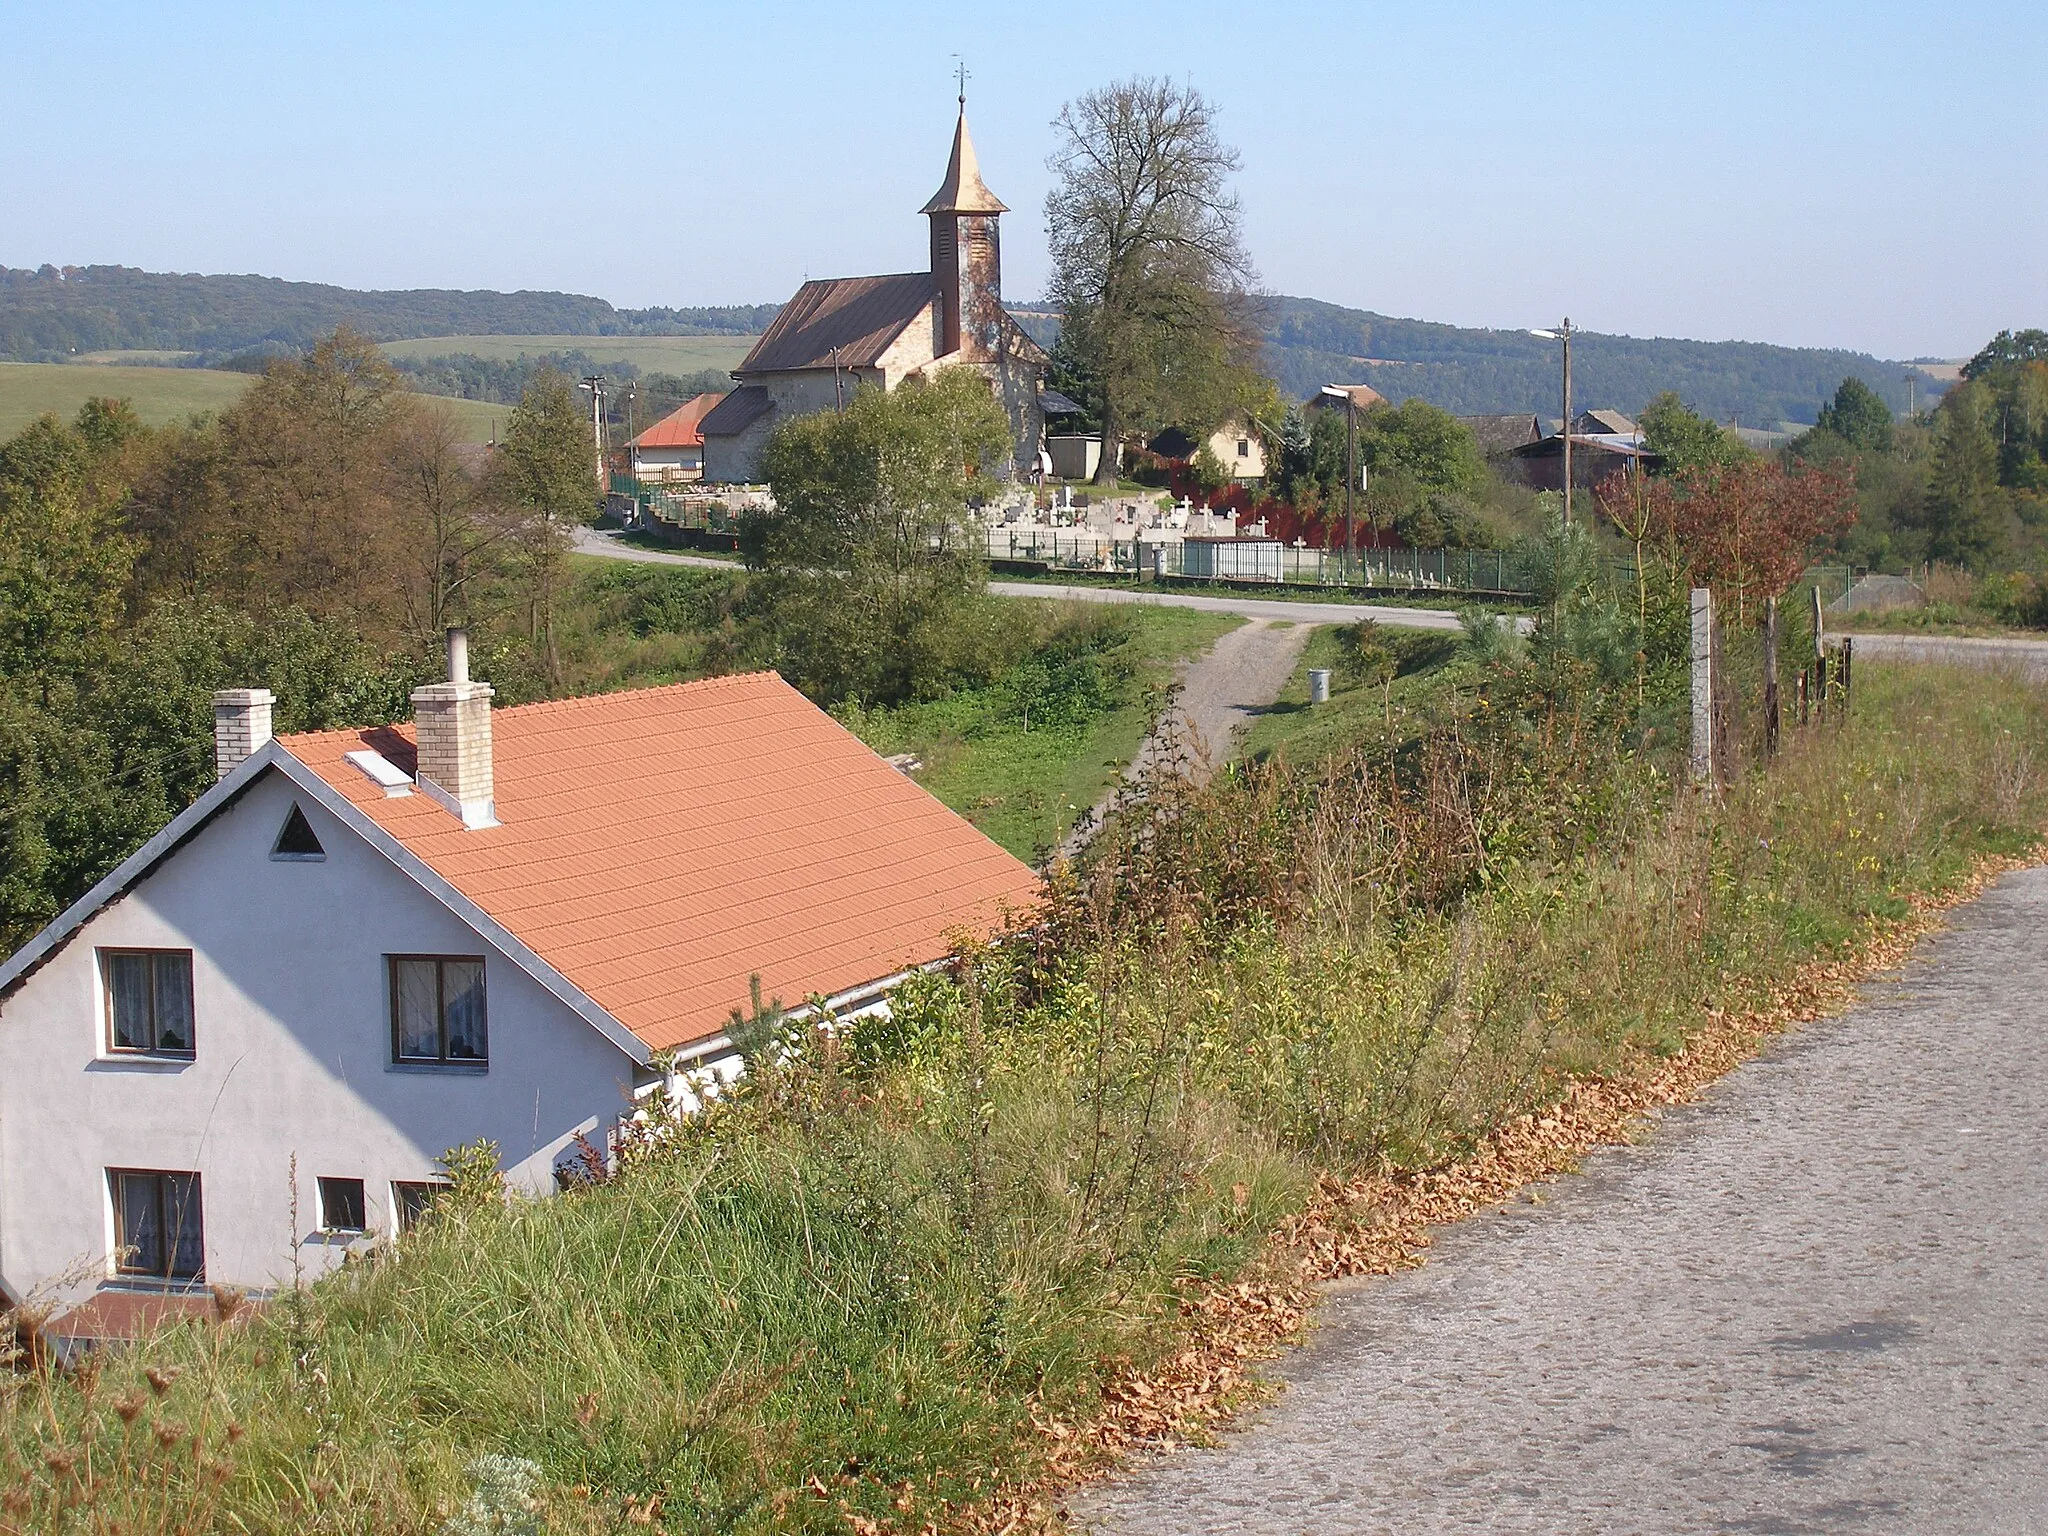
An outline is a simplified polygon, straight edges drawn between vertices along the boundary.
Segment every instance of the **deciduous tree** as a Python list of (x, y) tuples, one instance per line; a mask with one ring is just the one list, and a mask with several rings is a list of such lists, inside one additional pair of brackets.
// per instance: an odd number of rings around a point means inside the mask
[(1752, 456), (1738, 462), (1692, 470), (1674, 479), (1652, 477), (1641, 490), (1648, 499), (1648, 521), (1697, 582), (1714, 588), (1719, 598), (1733, 603), (1738, 624), (1760, 610), (1763, 599), (1784, 594), (1805, 568), (1816, 545), (1845, 531), (1856, 519), (1854, 476), (1847, 467), (1797, 466), (1789, 471), (1775, 462)]
[(1215, 425), (1239, 405), (1255, 374), (1258, 341), (1247, 301), (1253, 272), (1240, 235), (1238, 203), (1228, 184), (1240, 161), (1216, 132), (1216, 107), (1197, 90), (1167, 80), (1135, 78), (1088, 93), (1065, 105), (1054, 124), (1059, 143), (1047, 164), (1057, 180), (1045, 203), (1054, 270), (1049, 292), (1062, 309), (1062, 379), (1081, 389), (1103, 424), (1104, 446), (1098, 481), (1114, 482), (1117, 446), (1125, 436), (1172, 424)]
[(560, 663), (555, 628), (557, 603), (566, 572), (571, 530), (595, 510), (588, 431), (572, 385), (564, 375), (545, 369), (529, 382), (511, 416), (505, 438), (492, 460), (493, 487), (518, 514), (513, 540), (528, 603), (528, 632), (551, 687), (560, 683)]

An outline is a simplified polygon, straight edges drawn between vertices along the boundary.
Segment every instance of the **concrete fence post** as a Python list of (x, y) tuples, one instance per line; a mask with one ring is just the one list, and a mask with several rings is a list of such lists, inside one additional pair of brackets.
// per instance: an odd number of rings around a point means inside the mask
[(1711, 589), (1693, 588), (1690, 595), (1691, 643), (1691, 733), (1690, 776), (1695, 783), (1710, 783), (1714, 768), (1714, 725), (1715, 721), (1713, 677), (1714, 604)]

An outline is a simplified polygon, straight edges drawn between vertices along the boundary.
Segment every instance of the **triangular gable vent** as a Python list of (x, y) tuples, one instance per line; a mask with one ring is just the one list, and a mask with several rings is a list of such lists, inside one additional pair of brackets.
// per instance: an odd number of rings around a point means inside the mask
[(272, 858), (282, 860), (320, 860), (325, 858), (324, 849), (299, 805), (294, 802), (273, 848)]

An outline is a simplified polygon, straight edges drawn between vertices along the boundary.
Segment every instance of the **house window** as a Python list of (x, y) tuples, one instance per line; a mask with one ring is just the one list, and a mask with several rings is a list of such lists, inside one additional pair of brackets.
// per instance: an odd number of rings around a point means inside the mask
[(122, 1275), (171, 1280), (197, 1280), (204, 1277), (204, 1253), (200, 1181), (198, 1173), (124, 1170), (108, 1171), (116, 1226), (116, 1269)]
[(195, 1050), (191, 951), (104, 950), (101, 955), (109, 1028), (108, 1045), (113, 1053), (191, 1058)]
[(428, 1214), (439, 1197), (449, 1187), (445, 1182), (427, 1181), (423, 1182), (394, 1182), (392, 1186), (394, 1208), (396, 1212), (398, 1230), (401, 1234), (410, 1231)]
[(323, 848), (301, 808), (294, 802), (269, 855), (275, 861), (302, 862), (323, 861), (325, 856)]
[(364, 1181), (360, 1179), (320, 1177), (317, 1182), (320, 1211), (320, 1224), (323, 1231), (334, 1233), (359, 1233), (367, 1231), (366, 1194)]
[(1239, 459), (1244, 459), (1249, 457), (1250, 444), (1248, 438), (1240, 438), (1237, 442), (1236, 454)]
[(394, 1062), (409, 1064), (484, 1065), (487, 1061), (484, 961), (479, 957), (394, 956), (389, 958)]

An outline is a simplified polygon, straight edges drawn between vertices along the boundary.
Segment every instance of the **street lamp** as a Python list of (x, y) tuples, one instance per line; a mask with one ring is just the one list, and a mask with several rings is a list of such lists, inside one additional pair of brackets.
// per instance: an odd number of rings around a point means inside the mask
[(1541, 339), (1558, 340), (1562, 343), (1562, 420), (1561, 428), (1562, 448), (1563, 510), (1564, 523), (1570, 525), (1573, 490), (1571, 454), (1571, 338), (1575, 330), (1567, 317), (1557, 329), (1531, 329), (1528, 334)]
[(1355, 434), (1356, 414), (1356, 399), (1348, 389), (1334, 385), (1324, 385), (1320, 391), (1323, 396), (1342, 400), (1346, 408), (1347, 436), (1347, 464), (1345, 488), (1345, 557), (1343, 571), (1345, 583), (1349, 583), (1356, 552), (1353, 494), (1358, 477)]

